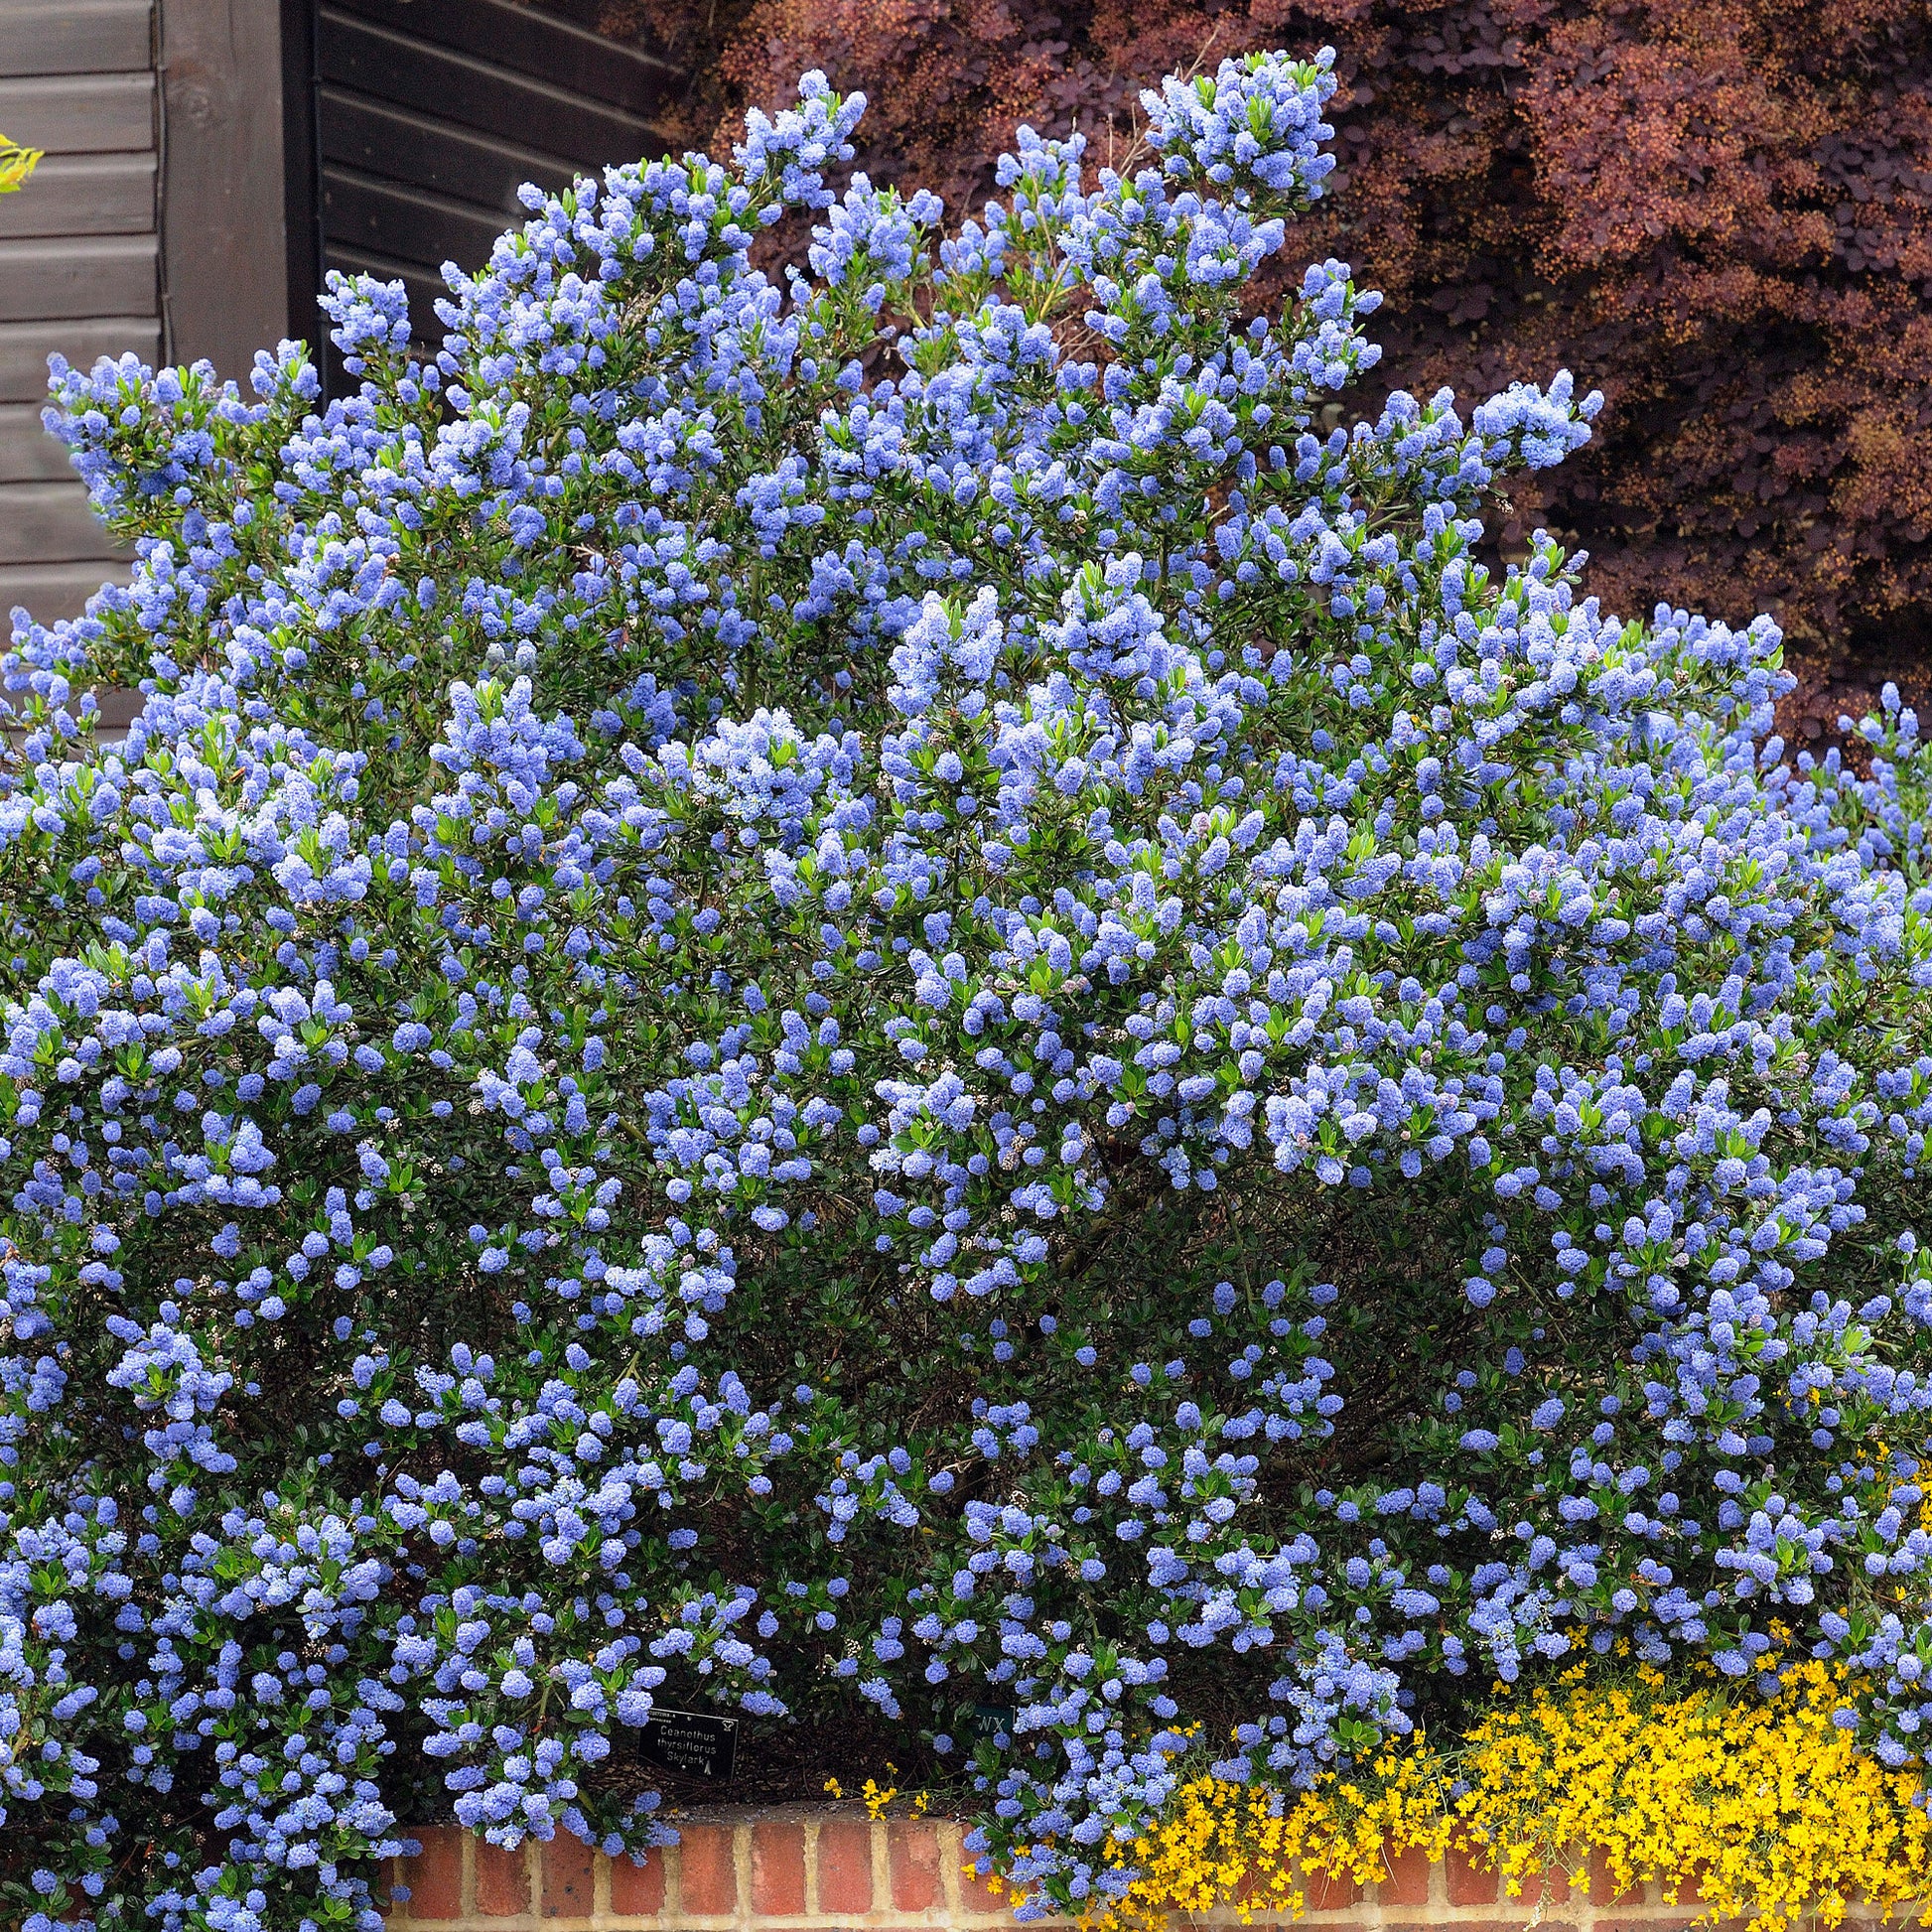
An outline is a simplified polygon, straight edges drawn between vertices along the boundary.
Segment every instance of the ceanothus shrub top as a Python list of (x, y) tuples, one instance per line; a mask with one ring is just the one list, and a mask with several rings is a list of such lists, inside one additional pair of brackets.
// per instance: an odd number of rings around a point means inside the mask
[[(1083, 183), (1079, 145), (1022, 137), (995, 204), (941, 240), (932, 198), (820, 186), (861, 109), (808, 75), (797, 111), (753, 122), (736, 157), (620, 168), (533, 212), (444, 304), (445, 349), (417, 362), (399, 289), (338, 283), (329, 305), (360, 392), (323, 408), (299, 347), (260, 357), (249, 401), (202, 370), (56, 372), (61, 433), (139, 564), (73, 624), (18, 623), (6, 673), (23, 750), (0, 769), (0, 1237), (7, 1346), (0, 1378), (0, 1872), (34, 1928), (64, 1909), (159, 1928), (372, 1925), (375, 1862), (439, 1804), (500, 1845), (563, 1828), (618, 1849), (651, 1843), (655, 1800), (625, 1741), (657, 1702), (738, 1711), (770, 1729), (854, 1700), (925, 1731), (983, 1795), (985, 1842), (1046, 1905), (1086, 1899), (1193, 1759), (1284, 1787), (1592, 1646), (1756, 1675), (1772, 1620), (1877, 1674), (1858, 1723), (1889, 1762), (1917, 1750), (1927, 1535), (1917, 1526), (1932, 1285), (1912, 1238), (1932, 1086), (1925, 759), (1909, 713), (1877, 722), (1868, 780), (1762, 743), (1780, 677), (1773, 626), (1606, 617), (1547, 537), (1500, 581), (1474, 559), (1488, 484), (1577, 448), (1595, 400), (1520, 386), (1472, 411), (1399, 394), (1352, 428), (1317, 429), (1374, 355), (1346, 268), (1317, 265), (1283, 316), (1246, 318), (1243, 284), (1323, 181), (1328, 63), (1262, 58), (1149, 96), (1147, 165)], [(809, 266), (782, 286), (749, 265), (755, 236), (790, 208), (816, 211)], [(87, 686), (139, 679), (148, 706), (123, 747), (96, 744)], [(965, 1745), (974, 1704), (1015, 1713), (994, 1741)]]

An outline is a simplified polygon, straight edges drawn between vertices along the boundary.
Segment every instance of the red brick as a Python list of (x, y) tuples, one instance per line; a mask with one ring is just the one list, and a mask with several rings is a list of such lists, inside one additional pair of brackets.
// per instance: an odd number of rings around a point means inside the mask
[(636, 1916), (657, 1916), (664, 1910), (666, 1856), (662, 1849), (651, 1851), (644, 1865), (635, 1865), (626, 1855), (611, 1862), (611, 1908), (614, 1914)]
[(871, 1828), (868, 1823), (851, 1819), (835, 1819), (821, 1823), (817, 1838), (818, 1904), (820, 1913), (865, 1914), (872, 1910), (872, 1872)]
[(1587, 1895), (1587, 1873), (1580, 1870), (1574, 1877), (1559, 1865), (1542, 1871), (1532, 1870), (1520, 1874), (1516, 1881), (1518, 1889), (1513, 1898), (1505, 1886), (1503, 1895), (1505, 1903), (1520, 1907), (1531, 1917), (1546, 1911), (1560, 1912), (1573, 1907)]
[(792, 1821), (766, 1821), (754, 1826), (752, 1836), (752, 1910), (756, 1915), (775, 1917), (801, 1915), (805, 1910), (805, 1877), (804, 1833), (802, 1824)]
[(734, 1849), (735, 1830), (730, 1826), (697, 1825), (680, 1827), (679, 1862), (681, 1910), (686, 1914), (729, 1915), (737, 1909), (737, 1884)]
[[(1455, 1932), (1524, 1932), (1527, 1919), (1519, 1916), (1513, 1919), (1493, 1921), (1454, 1921)], [(1579, 1932), (1575, 1925), (1567, 1921), (1543, 1919), (1536, 1921), (1537, 1932)], [(1381, 1932), (1445, 1932), (1440, 1922), (1434, 1926), (1385, 1926)]]
[(530, 1911), (530, 1889), (525, 1849), (506, 1850), (479, 1840), (476, 1846), (476, 1905), (479, 1916), (522, 1916)]
[(975, 1870), (976, 1856), (967, 1852), (962, 1858), (959, 1880), (961, 1909), (963, 1913), (976, 1914), (992, 1913), (1010, 1917), (1012, 1904), (993, 1873), (982, 1875)]
[[(1244, 1874), (1227, 1896), (1224, 1906), (1234, 1910), (1246, 1922), (1259, 1926), (1266, 1920), (1269, 1912), (1282, 1910), (1287, 1902), (1283, 1886), (1294, 1882), (1283, 1873), (1273, 1872), (1265, 1876), (1251, 1871)], [(1308, 1887), (1306, 1882), (1302, 1888), (1306, 1894)]]
[(1493, 1905), (1499, 1898), (1500, 1875), (1494, 1868), (1481, 1868), (1464, 1853), (1452, 1849), (1447, 1856), (1446, 1870), (1448, 1900), (1453, 1906)]
[(423, 1848), (418, 1857), (400, 1862), (400, 1880), (411, 1892), (406, 1909), (409, 1920), (448, 1921), (462, 1915), (462, 1851), (464, 1834), (456, 1827), (422, 1828), (415, 1833)]
[(1304, 1882), (1307, 1912), (1344, 1911), (1354, 1905), (1360, 1896), (1358, 1888), (1350, 1878), (1315, 1872), (1305, 1875)]
[(1412, 1849), (1400, 1853), (1387, 1863), (1386, 1875), (1379, 1880), (1377, 1891), (1379, 1903), (1384, 1906), (1422, 1906), (1429, 1902), (1430, 1862), (1423, 1851)]
[(943, 1902), (937, 1828), (924, 1821), (898, 1820), (889, 1823), (889, 1848), (893, 1909), (902, 1911), (924, 1911)]
[(1591, 1852), (1588, 1869), (1588, 1895), (1592, 1905), (1607, 1905), (1622, 1900), (1627, 1901), (1640, 1896), (1640, 1886), (1621, 1891), (1617, 1888), (1606, 1854), (1599, 1849)]
[(583, 1841), (568, 1833), (560, 1833), (542, 1849), (542, 1914), (547, 1917), (590, 1917), (595, 1909), (595, 1853)]

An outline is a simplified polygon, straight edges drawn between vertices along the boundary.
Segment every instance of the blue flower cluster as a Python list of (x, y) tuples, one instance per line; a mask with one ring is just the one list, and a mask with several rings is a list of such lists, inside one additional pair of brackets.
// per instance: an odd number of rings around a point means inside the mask
[[(547, 199), (442, 306), (443, 348), (415, 350), (399, 289), (337, 281), (328, 302), (357, 392), (324, 406), (299, 346), (259, 357), (249, 399), (206, 370), (56, 369), (54, 420), (138, 565), (73, 623), (15, 622), (0, 790), (0, 1881), (28, 1927), (374, 1928), (378, 1863), (439, 1806), (502, 1846), (564, 1830), (620, 1851), (663, 1836), (633, 1737), (656, 1707), (734, 1710), (766, 1735), (840, 1706), (920, 1729), (982, 1799), (982, 1845), (1043, 1908), (1093, 1900), (1199, 1749), (1226, 1775), (1293, 1788), (1464, 1700), (1623, 1639), (1660, 1664), (1702, 1657), (1768, 1690), (1772, 1621), (1879, 1676), (1852, 1723), (1903, 1763), (1932, 1716), (1919, 1463), (1932, 1402), (1932, 1271), (1914, 1235), (1932, 1102), (1931, 757), (1891, 699), (1859, 772), (1767, 740), (1779, 639), (1661, 608), (1647, 625), (1604, 615), (1547, 536), (1501, 570), (1480, 561), (1484, 496), (1500, 474), (1575, 451), (1597, 405), (1561, 376), (1459, 413), (1448, 393), (1348, 416), (1374, 299), (1327, 261), (1277, 316), (1247, 314), (1246, 283), (1325, 177), (1329, 63), (1266, 56), (1146, 97), (1151, 163), (1124, 177), (1024, 130), (992, 204), (942, 237), (933, 198), (824, 185), (861, 110), (813, 77), (734, 155), (621, 168)], [(751, 265), (756, 237), (793, 210), (816, 226), (783, 287)], [(91, 688), (138, 680), (148, 702), (124, 745), (99, 744)]]

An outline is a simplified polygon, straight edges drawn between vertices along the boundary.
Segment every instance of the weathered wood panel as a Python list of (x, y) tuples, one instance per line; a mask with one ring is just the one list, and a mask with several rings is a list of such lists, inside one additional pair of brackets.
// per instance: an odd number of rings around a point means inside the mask
[(160, 352), (157, 206), (158, 97), (155, 0), (0, 0), (0, 128), (49, 154), (28, 191), (0, 202), (0, 615), (22, 604), (43, 621), (78, 614), (104, 580), (127, 581), (126, 555), (94, 517), (64, 447), (42, 429), (49, 353), (58, 351), (79, 365), (132, 350), (151, 363)]
[(46, 432), (42, 420), (43, 404), (29, 403), (0, 404), (0, 483), (34, 481), (71, 481), (74, 476), (66, 445)]
[(0, 635), (5, 635), (5, 619), (16, 606), (23, 606), (42, 623), (80, 614), (88, 598), (106, 582), (126, 583), (131, 573), (127, 564), (116, 562), (82, 562), (60, 564), (0, 564)]
[(145, 70), (152, 66), (152, 8), (148, 0), (0, 0), (0, 77), (90, 72)]
[(16, 141), (56, 154), (149, 151), (155, 147), (156, 80), (152, 71), (0, 79), (0, 126)]
[(159, 326), (154, 316), (127, 315), (75, 321), (35, 321), (0, 324), (0, 402), (26, 402), (41, 406), (47, 394), (48, 354), (58, 351), (76, 367), (90, 367), (102, 354), (117, 357), (130, 349), (151, 364), (159, 356)]
[(83, 485), (75, 479), (64, 482), (28, 482), (0, 484), (0, 563), (56, 563), (79, 561), (111, 555), (114, 547), (89, 505)]
[(30, 191), (0, 198), (0, 239), (39, 236), (152, 233), (156, 223), (156, 159), (152, 153), (50, 156), (36, 171)]
[(154, 312), (157, 286), (157, 245), (153, 236), (25, 239), (0, 242), (0, 322), (93, 318)]
[(128, 727), (144, 708), (144, 695), (138, 691), (107, 689), (94, 692), (99, 713), (96, 726), (97, 737), (101, 743), (115, 743), (124, 737)]
[(323, 88), (320, 98), (320, 127), (323, 161), (365, 175), (384, 176), (457, 201), (496, 210), (498, 230), (527, 214), (514, 196), (526, 180), (553, 191), (569, 187), (580, 169), (570, 162), (503, 139), (427, 120), (400, 108), (350, 95), (335, 88)]
[(288, 246), (284, 227), (285, 174), (280, 9), (261, 0), (166, 0), (162, 10), (163, 107), (166, 130), (162, 206), (167, 266), (169, 355), (176, 362), (207, 357), (222, 375), (245, 378), (256, 350), (280, 341), (289, 327)]
[(418, 0), (322, 0), (317, 15), (317, 127), (323, 257), (326, 266), (404, 282), (418, 339), (433, 342), (441, 332), (434, 313), (446, 261), (471, 271), (484, 262), (497, 235), (525, 216), (515, 192), (526, 181), (556, 191), (581, 174), (665, 150), (655, 122), (679, 70), (535, 8), (494, 0), (429, 7)]
[(320, 65), (324, 83), (417, 109), (436, 118), (491, 133), (519, 129), (540, 132), (543, 148), (601, 161), (630, 161), (663, 145), (648, 119), (604, 103), (588, 100), (542, 80), (496, 67), (469, 55), (412, 40), (324, 7), (321, 20)]
[(560, 88), (647, 117), (655, 112), (682, 70), (632, 47), (608, 39), (549, 13), (499, 0), (463, 0), (463, 4), (422, 5), (419, 0), (331, 0), (331, 11), (340, 16), (353, 16), (411, 40), (427, 41), (545, 81)]

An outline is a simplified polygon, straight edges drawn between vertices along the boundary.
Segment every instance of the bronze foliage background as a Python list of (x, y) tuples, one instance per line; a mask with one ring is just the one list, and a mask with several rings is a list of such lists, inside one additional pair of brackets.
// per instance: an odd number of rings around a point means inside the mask
[(780, 105), (807, 67), (871, 97), (859, 161), (876, 179), (935, 187), (955, 213), (991, 192), (991, 165), (1020, 119), (1053, 133), (1085, 129), (1101, 158), (1130, 138), (1142, 80), (1260, 45), (1338, 49), (1337, 169), (1330, 199), (1292, 241), (1285, 263), (1337, 254), (1389, 299), (1377, 321), (1388, 351), (1364, 408), (1389, 388), (1451, 385), (1468, 400), (1565, 364), (1608, 397), (1592, 449), (1518, 492), (1497, 524), (1504, 551), (1540, 522), (1592, 552), (1591, 586), (1610, 609), (1643, 614), (1660, 598), (1740, 622), (1760, 609), (1779, 618), (1801, 682), (1780, 719), (1795, 748), (1831, 740), (1840, 710), (1862, 711), (1888, 676), (1922, 702), (1932, 666), (1932, 9), (1925, 0), (583, 0), (603, 30), (669, 51), (689, 74), (676, 131), (696, 146), (728, 141), (746, 104)]

